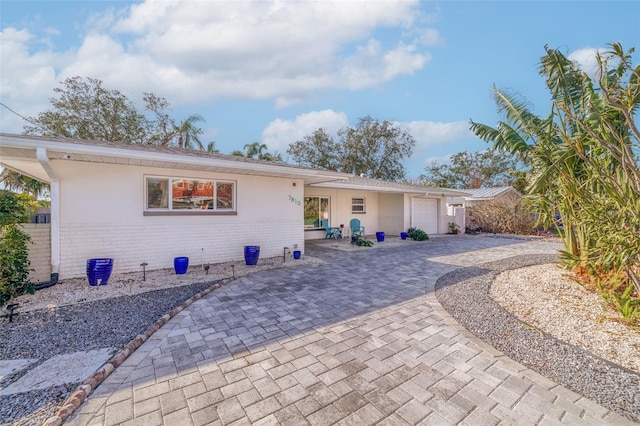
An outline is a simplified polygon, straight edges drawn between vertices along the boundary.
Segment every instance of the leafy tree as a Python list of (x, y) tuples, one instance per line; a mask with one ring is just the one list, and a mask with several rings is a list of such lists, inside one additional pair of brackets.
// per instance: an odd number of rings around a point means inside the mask
[(434, 162), (425, 168), (426, 174), (419, 176), (420, 181), (432, 186), (465, 189), (474, 189), (484, 187), (490, 187), (514, 185), (520, 187), (516, 189), (523, 190), (522, 185), (516, 174), (516, 162), (513, 155), (504, 152), (492, 150), (486, 150), (481, 152), (471, 153), (465, 151), (452, 155), (449, 163), (441, 164)]
[(603, 274), (622, 272), (640, 294), (640, 170), (638, 163), (640, 152), (640, 132), (634, 120), (640, 104), (640, 66), (633, 66), (631, 61), (634, 48), (626, 52), (615, 42), (607, 53), (597, 55), (598, 77), (595, 81), (559, 51), (545, 47), (546, 54), (542, 57), (540, 71), (552, 96), (551, 112), (545, 117), (539, 117), (532, 113), (521, 99), (494, 88), (494, 96), (499, 109), (506, 118), (495, 127), (472, 122), (472, 130), (482, 139), (493, 144), (495, 148), (516, 154), (532, 169), (528, 188), (541, 219), (547, 223), (555, 223), (555, 215), (559, 212), (564, 226), (561, 232), (565, 248), (562, 256), (569, 266), (582, 266), (600, 278)]
[(0, 306), (12, 298), (29, 292), (33, 294), (34, 288), (27, 280), (30, 270), (30, 262), (28, 258), (28, 249), (27, 244), (30, 240), (29, 235), (20, 229), (20, 224), (28, 220), (29, 214), (29, 198), (24, 195), (15, 194), (8, 191), (0, 191)]
[[(65, 79), (61, 86), (53, 90), (59, 97), (49, 99), (54, 109), (40, 113), (37, 117), (30, 117), (30, 125), (26, 125), (24, 129), (27, 134), (40, 134), (44, 136), (59, 136), (92, 140), (100, 140), (124, 143), (168, 143), (161, 135), (147, 133), (153, 126), (147, 118), (136, 109), (126, 96), (117, 90), (110, 90), (103, 87), (101, 80), (89, 78), (85, 80), (78, 76)], [(156, 114), (161, 113), (163, 104), (161, 99), (154, 97), (147, 104), (148, 108), (154, 110)]]
[(196, 124), (205, 119), (194, 113), (178, 124), (169, 114), (170, 104), (166, 99), (149, 92), (143, 93), (144, 111), (138, 111), (131, 101), (121, 91), (104, 88), (101, 80), (76, 76), (67, 79), (61, 83), (61, 87), (54, 88), (57, 97), (49, 99), (53, 108), (28, 119), (30, 124), (24, 127), (25, 133), (46, 136), (56, 136), (130, 144), (147, 144), (163, 146), (175, 146), (193, 149), (205, 149), (199, 138), (204, 133)]
[(322, 168), (336, 171), (341, 170), (341, 165), (342, 157), (341, 153), (342, 149), (341, 145), (335, 142), (325, 129), (319, 128), (310, 135), (304, 137), (303, 140), (292, 143), (287, 150), (297, 164), (308, 167), (318, 168)]
[(323, 129), (319, 129), (302, 140), (291, 144), (287, 151), (297, 164), (323, 168), (358, 175), (364, 175), (371, 178), (398, 181), (404, 179), (406, 172), (401, 160), (410, 157), (416, 140), (407, 132), (403, 131), (389, 121), (379, 121), (368, 116), (359, 119), (357, 127), (345, 127), (338, 132), (341, 141), (336, 142)]

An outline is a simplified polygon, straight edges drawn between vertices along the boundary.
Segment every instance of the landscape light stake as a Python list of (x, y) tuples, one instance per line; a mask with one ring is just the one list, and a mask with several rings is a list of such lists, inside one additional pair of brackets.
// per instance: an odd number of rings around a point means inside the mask
[(14, 315), (15, 316), (19, 314), (18, 313), (13, 311), (20, 305), (18, 303), (14, 303), (6, 306), (6, 308), (9, 312), (6, 314), (0, 315), (0, 318), (8, 318), (10, 323), (11, 321), (12, 323)]
[(146, 262), (144, 262), (139, 265), (142, 266), (143, 270), (143, 281), (146, 281), (146, 269), (145, 267), (149, 264)]
[(205, 274), (208, 275), (210, 267), (210, 265), (206, 265), (204, 266)]

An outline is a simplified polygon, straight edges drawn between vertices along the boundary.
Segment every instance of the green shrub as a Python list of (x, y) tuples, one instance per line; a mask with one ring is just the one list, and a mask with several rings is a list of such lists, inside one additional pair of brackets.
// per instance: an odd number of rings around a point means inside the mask
[(363, 236), (359, 234), (352, 236), (351, 243), (360, 246), (370, 247), (373, 246), (373, 242), (369, 240), (368, 240)]
[(23, 196), (0, 190), (0, 304), (4, 304), (14, 297), (27, 293), (34, 293), (33, 285), (27, 281), (30, 270), (30, 262), (28, 258), (28, 244), (30, 240), (30, 236), (20, 229), (20, 224), (28, 218), (29, 213), (28, 204)]
[(408, 237), (416, 241), (424, 241), (429, 239), (429, 238), (428, 234), (424, 231), (420, 229), (416, 228), (409, 228), (407, 232)]

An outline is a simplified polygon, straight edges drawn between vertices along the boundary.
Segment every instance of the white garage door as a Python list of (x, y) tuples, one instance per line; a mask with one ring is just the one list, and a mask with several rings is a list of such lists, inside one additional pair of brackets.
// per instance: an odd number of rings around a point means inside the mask
[(438, 234), (438, 199), (429, 199), (413, 198), (413, 205), (412, 226), (423, 230), (428, 234)]

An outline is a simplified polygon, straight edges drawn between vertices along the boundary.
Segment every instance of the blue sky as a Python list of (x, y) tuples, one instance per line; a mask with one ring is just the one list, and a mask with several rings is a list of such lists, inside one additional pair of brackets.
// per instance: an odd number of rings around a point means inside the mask
[[(48, 109), (54, 88), (66, 78), (77, 75), (101, 79), (109, 89), (119, 89), (138, 105), (144, 91), (165, 97), (172, 104), (172, 115), (179, 120), (195, 113), (203, 116), (204, 143), (214, 140), (221, 152), (228, 153), (256, 140), (286, 156), (286, 146), (322, 127), (333, 133), (367, 115), (380, 120), (391, 120), (412, 133), (417, 142), (413, 156), (405, 162), (409, 177), (416, 178), (431, 161), (445, 161), (452, 153), (484, 150), (488, 146), (468, 131), (469, 119), (493, 125), (500, 119), (490, 94), (492, 86), (519, 92), (538, 114), (547, 114), (550, 99), (537, 70), (545, 45), (561, 50), (587, 68), (593, 63), (595, 51), (617, 41), (627, 48), (640, 46), (640, 2), (634, 1), (452, 1), (430, 2), (398, 1), (291, 2), (243, 1), (1, 1), (0, 6), (0, 101), (26, 117)], [(1, 132), (21, 133), (23, 121), (2, 107), (0, 120)]]

